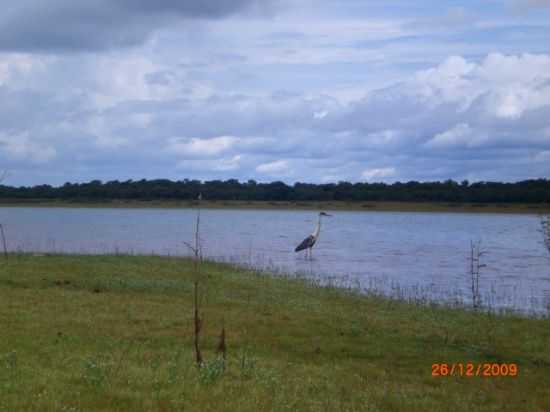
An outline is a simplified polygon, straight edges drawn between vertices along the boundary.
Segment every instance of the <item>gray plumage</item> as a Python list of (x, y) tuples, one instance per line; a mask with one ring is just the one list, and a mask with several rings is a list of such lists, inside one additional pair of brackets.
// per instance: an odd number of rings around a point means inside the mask
[(321, 223), (321, 217), (325, 216), (329, 217), (332, 216), (324, 212), (320, 212), (318, 222), (315, 230), (312, 234), (307, 237), (295, 248), (295, 252), (300, 252), (298, 251), (306, 250), (306, 257), (307, 255), (307, 251), (309, 250), (311, 258), (311, 250), (317, 241), (320, 233)]
[(302, 241), (295, 249), (295, 252), (298, 252), (308, 248), (312, 248), (316, 241), (316, 238), (312, 235), (310, 235)]

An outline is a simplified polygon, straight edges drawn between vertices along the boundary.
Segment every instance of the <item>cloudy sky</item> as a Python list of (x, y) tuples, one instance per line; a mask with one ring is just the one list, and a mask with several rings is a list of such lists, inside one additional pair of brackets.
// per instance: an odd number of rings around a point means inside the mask
[(7, 185), (60, 184), (71, 181), (167, 178), (282, 180), (286, 182), (393, 181), (454, 179), (511, 181), (550, 176), (550, 0), (421, 1), (397, 0), (118, 0), (6, 0), (0, 18), (0, 169), (8, 171)]

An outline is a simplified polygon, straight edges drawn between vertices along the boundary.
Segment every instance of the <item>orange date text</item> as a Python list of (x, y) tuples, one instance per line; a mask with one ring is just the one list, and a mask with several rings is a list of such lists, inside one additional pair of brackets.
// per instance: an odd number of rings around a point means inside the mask
[(519, 370), (517, 363), (470, 363), (432, 363), (432, 377), (446, 377), (450, 376), (469, 377), (514, 377), (518, 376)]

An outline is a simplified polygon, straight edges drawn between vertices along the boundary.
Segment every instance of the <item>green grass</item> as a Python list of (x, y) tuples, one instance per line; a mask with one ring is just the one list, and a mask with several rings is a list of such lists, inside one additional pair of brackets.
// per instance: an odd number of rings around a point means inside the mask
[[(360, 296), (350, 291), (315, 286), (303, 281), (266, 276), (222, 264), (206, 263), (202, 266), (204, 336), (202, 344), (207, 364), (200, 370), (194, 366), (192, 346), (192, 263), (186, 259), (119, 256), (46, 256), (12, 255), (0, 267), (0, 411), (347, 411), (442, 411), (473, 410), (550, 411), (550, 320), (476, 314), (466, 310), (421, 306), (375, 297)], [(431, 364), (437, 362), (513, 362), (519, 365), (518, 377), (431, 377)], [(227, 333), (228, 359), (226, 365), (213, 353), (223, 322)]]
[[(449, 202), (402, 202), (380, 201), (300, 201), (296, 202), (286, 201), (226, 201), (204, 200), (200, 202), (202, 208), (211, 209), (271, 209), (294, 210), (324, 210), (379, 211), (439, 212), (476, 213), (516, 213), (539, 214), (550, 213), (550, 203), (527, 204), (507, 203), (471, 203)], [(193, 208), (197, 206), (197, 201), (189, 201), (153, 200), (149, 201), (131, 200), (91, 201), (59, 201), (43, 199), (31, 199), (25, 200), (11, 199), (1, 199), (0, 207), (36, 207), (109, 208)]]

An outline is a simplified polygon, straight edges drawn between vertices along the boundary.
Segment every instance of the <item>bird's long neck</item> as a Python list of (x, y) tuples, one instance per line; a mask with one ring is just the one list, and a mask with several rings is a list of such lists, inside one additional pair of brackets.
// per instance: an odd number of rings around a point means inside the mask
[(318, 222), (315, 230), (312, 235), (316, 238), (319, 236), (321, 225), (321, 216), (319, 216)]

